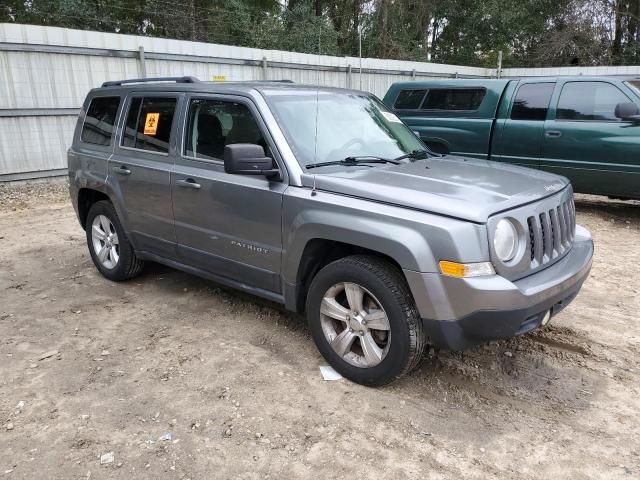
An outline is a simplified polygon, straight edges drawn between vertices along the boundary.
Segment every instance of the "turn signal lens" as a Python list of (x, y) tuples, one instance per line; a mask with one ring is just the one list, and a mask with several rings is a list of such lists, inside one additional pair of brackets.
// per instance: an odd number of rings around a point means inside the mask
[(440, 261), (439, 266), (442, 274), (459, 278), (468, 277), (486, 276), (495, 274), (495, 270), (490, 262), (473, 263), (465, 264), (447, 261)]

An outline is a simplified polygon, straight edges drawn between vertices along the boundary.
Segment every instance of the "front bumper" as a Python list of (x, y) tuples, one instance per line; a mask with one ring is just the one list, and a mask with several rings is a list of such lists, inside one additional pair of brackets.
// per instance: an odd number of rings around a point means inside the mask
[(456, 278), (434, 273), (422, 273), (405, 270), (405, 274), (432, 344), (437, 347), (459, 350), (496, 339), (508, 338), (526, 333), (540, 326), (544, 316), (549, 310), (554, 316), (574, 299), (590, 272), (593, 254), (593, 243), (589, 231), (576, 225), (576, 235), (570, 252), (562, 259), (548, 268), (522, 279), (512, 282), (498, 275), (472, 278)]

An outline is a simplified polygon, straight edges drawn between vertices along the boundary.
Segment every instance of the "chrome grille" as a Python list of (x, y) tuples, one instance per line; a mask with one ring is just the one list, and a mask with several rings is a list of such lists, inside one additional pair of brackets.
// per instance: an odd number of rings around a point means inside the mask
[(556, 207), (544, 211), (538, 215), (528, 217), (527, 222), (531, 269), (545, 264), (562, 255), (570, 248), (573, 242), (575, 233), (575, 209), (573, 198), (570, 197)]

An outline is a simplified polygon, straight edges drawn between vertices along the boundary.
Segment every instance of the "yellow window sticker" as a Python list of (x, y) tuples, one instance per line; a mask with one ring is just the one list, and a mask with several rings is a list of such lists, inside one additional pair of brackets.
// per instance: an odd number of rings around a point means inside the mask
[(147, 113), (146, 116), (144, 130), (144, 134), (152, 136), (156, 135), (159, 119), (160, 113)]

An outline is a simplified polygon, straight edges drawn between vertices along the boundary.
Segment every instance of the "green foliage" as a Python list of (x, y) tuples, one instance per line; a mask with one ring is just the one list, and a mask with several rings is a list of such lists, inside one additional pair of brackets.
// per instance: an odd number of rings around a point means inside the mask
[(361, 31), (363, 56), (437, 62), (466, 65), (496, 66), (499, 51), (503, 51), (503, 65), (508, 66), (531, 66), (629, 64), (640, 64), (640, 0), (288, 0), (89, 0), (5, 0), (0, 7), (0, 22), (12, 22), (144, 35), (319, 54), (357, 56)]

